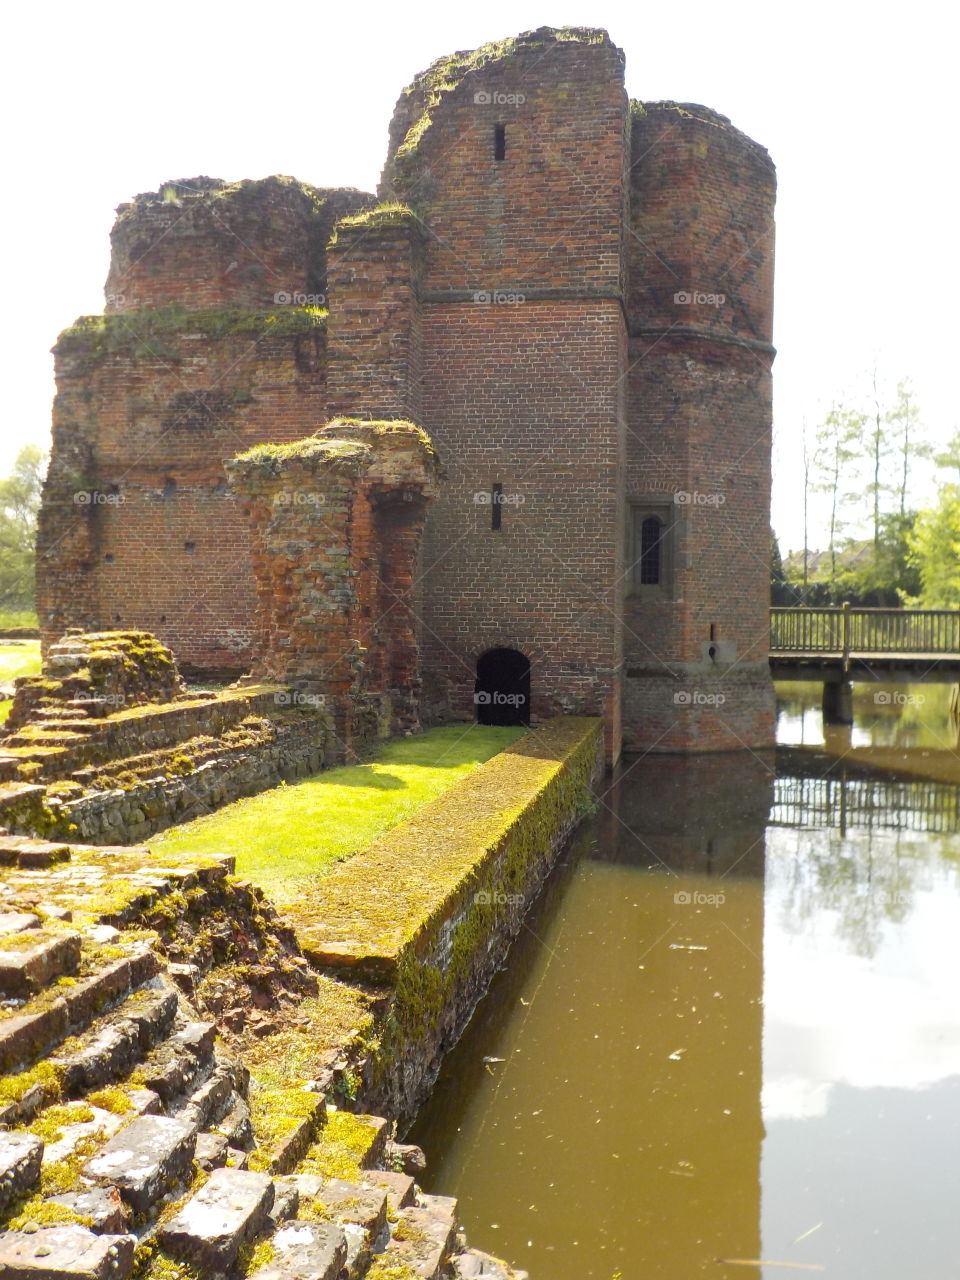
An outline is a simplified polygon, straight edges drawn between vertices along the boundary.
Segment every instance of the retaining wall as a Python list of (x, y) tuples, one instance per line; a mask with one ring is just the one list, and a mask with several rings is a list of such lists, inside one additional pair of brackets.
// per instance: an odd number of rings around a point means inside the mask
[(364, 1068), (361, 1096), (365, 1106), (378, 1107), (406, 1125), (433, 1085), (444, 1055), (456, 1042), (510, 946), (570, 832), (591, 803), (589, 787), (604, 769), (601, 719), (572, 716), (547, 722), (483, 765), (411, 819), (339, 867), (290, 912), (302, 948), (315, 964), (351, 978), (379, 983), (392, 991), (388, 1010), (378, 1023), (376, 1041)]

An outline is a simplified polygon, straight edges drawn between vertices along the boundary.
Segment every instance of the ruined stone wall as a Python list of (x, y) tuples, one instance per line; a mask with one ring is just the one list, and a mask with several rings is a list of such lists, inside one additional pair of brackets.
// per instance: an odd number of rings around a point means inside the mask
[(659, 505), (667, 525), (663, 546), (667, 583), (660, 587), (643, 586), (632, 572), (625, 581), (626, 665), (625, 722), (628, 746), (694, 750), (764, 745), (773, 739), (773, 701), (767, 659), (771, 406), (773, 227), (774, 170), (766, 152), (711, 110), (656, 102), (637, 115), (633, 125), (629, 251), (630, 389), (626, 498), (639, 517)]

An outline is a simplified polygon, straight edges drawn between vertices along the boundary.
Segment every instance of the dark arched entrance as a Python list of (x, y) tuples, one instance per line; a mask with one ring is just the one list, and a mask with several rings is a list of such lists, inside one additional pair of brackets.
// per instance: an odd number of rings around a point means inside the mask
[(506, 648), (493, 648), (478, 658), (475, 688), (475, 703), (478, 723), (492, 725), (527, 725), (530, 721), (530, 661), (517, 650)]

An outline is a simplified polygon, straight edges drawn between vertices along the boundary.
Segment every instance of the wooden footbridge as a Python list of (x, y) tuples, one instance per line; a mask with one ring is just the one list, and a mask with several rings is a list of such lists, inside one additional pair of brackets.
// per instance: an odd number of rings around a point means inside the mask
[(825, 713), (843, 722), (848, 720), (852, 681), (891, 683), (960, 683), (960, 610), (862, 608), (845, 604), (833, 607), (772, 607), (769, 656), (772, 674), (778, 680), (822, 681)]

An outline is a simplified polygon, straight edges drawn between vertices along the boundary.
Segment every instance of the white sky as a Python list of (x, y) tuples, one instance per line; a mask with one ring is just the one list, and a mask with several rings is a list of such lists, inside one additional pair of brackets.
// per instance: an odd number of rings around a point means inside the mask
[[(632, 98), (698, 101), (719, 110), (769, 150), (779, 170), (775, 384), (776, 392), (774, 522), (784, 551), (802, 545), (799, 435), (802, 418), (814, 425), (834, 397), (866, 387), (873, 361), (889, 384), (909, 375), (931, 434), (946, 439), (960, 422), (952, 381), (960, 277), (956, 247), (956, 22), (949, 6), (924, 0), (905, 6), (852, 2), (789, 4), (688, 0), (682, 5), (487, 0), (482, 7), (401, 3), (328, 4), (289, 0), (273, 5), (174, 0), (158, 6), (90, 0), (82, 4), (41, 1), (4, 10), (3, 116), (8, 134), (3, 209), (8, 287), (2, 313), (5, 418), (0, 425), (0, 468), (4, 471), (23, 442), (47, 442), (52, 386), (51, 343), (79, 315), (101, 311), (114, 207), (164, 181), (204, 174), (233, 180), (282, 172), (321, 186), (375, 187), (384, 157), (388, 122), (400, 89), (437, 56), (542, 25), (604, 25), (627, 56), (627, 87)], [(810, 546), (826, 542), (815, 522)]]

